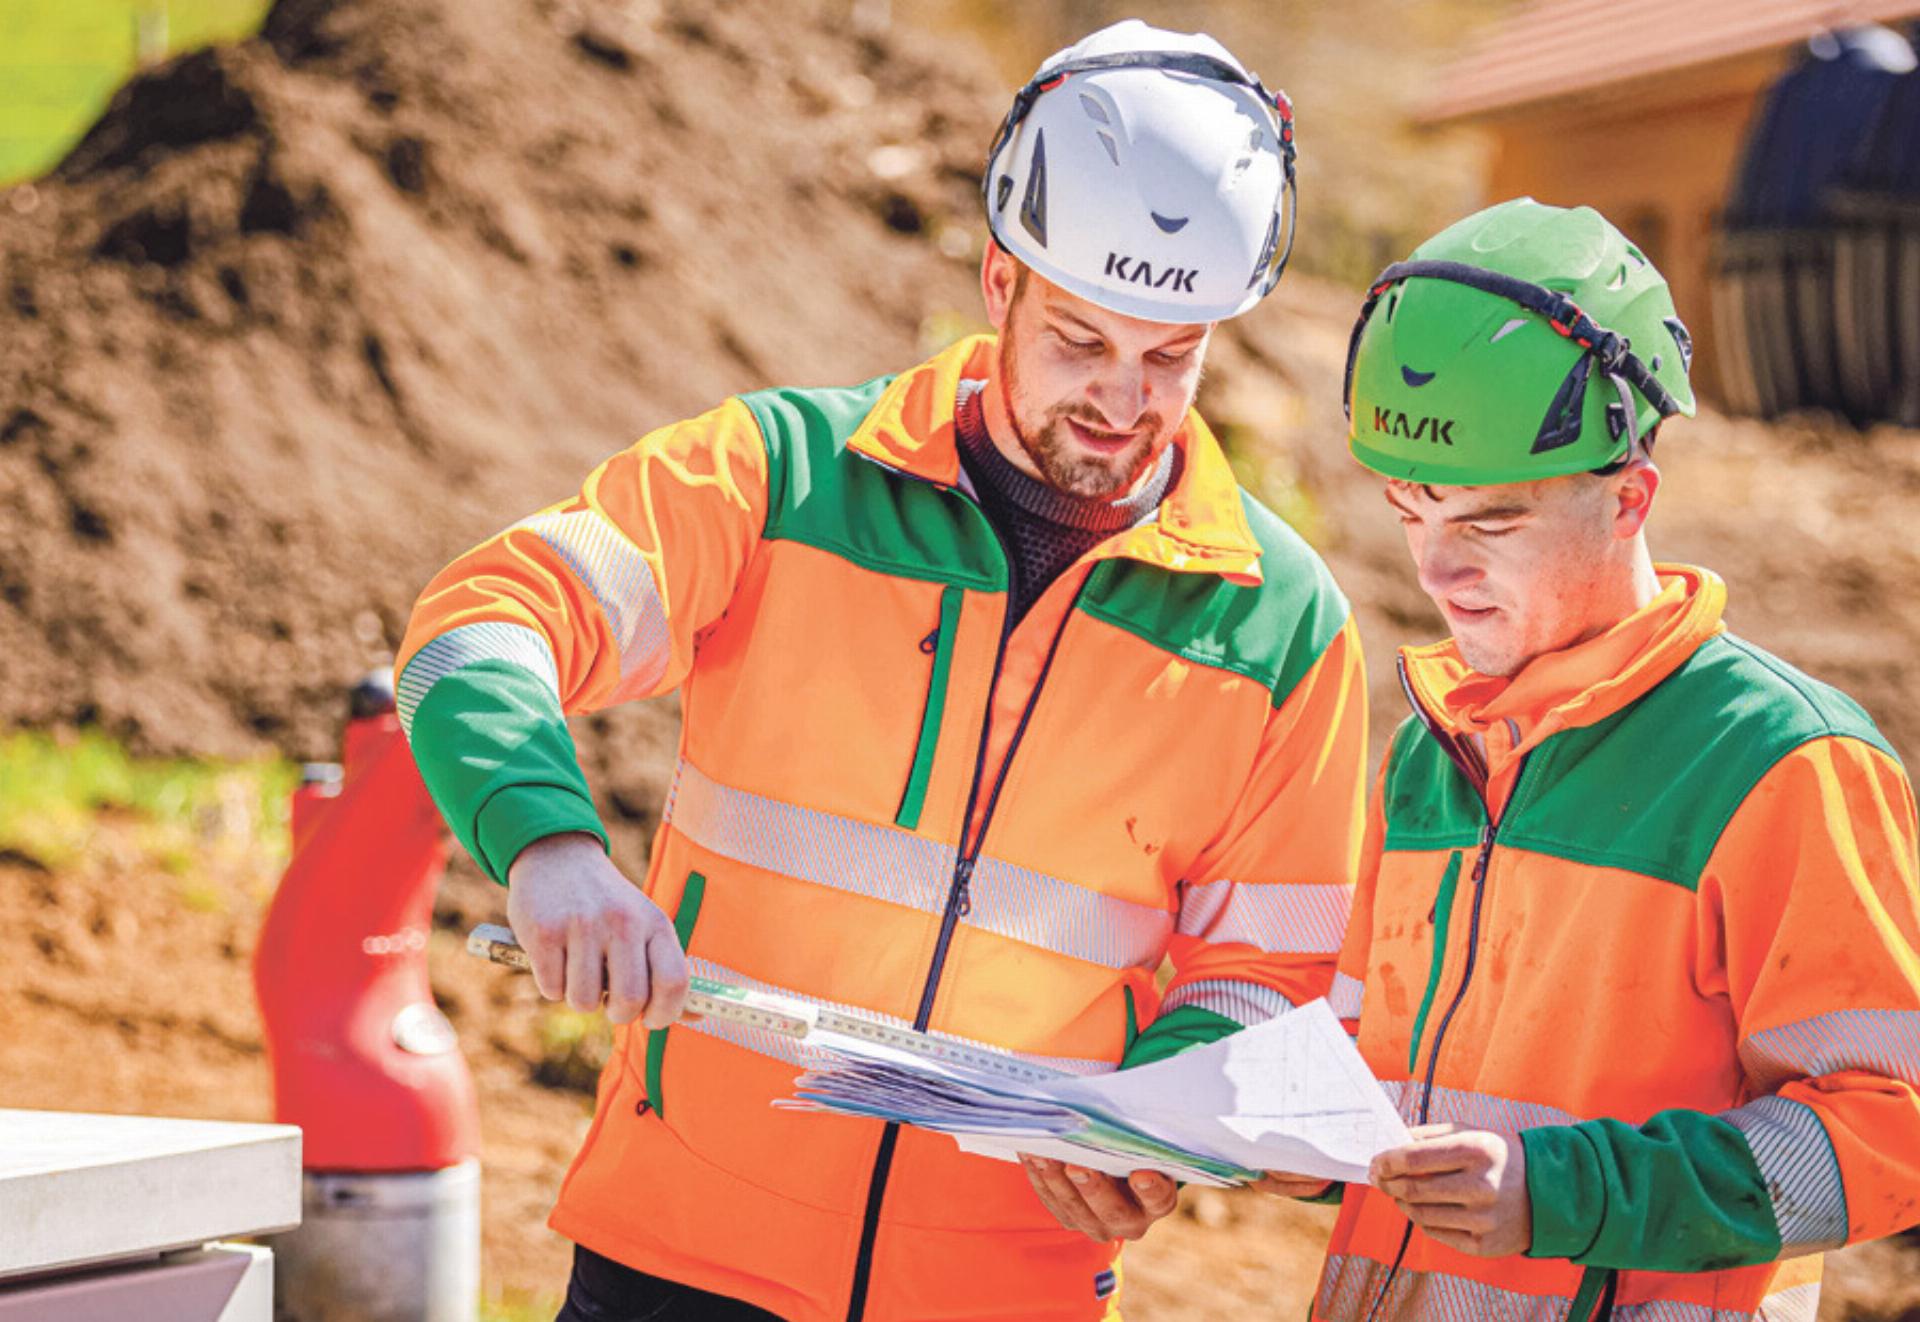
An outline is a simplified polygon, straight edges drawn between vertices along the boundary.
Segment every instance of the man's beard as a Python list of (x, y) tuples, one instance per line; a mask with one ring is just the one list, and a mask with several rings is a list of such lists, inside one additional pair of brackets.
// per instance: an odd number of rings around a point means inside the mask
[(1159, 412), (1144, 413), (1135, 424), (1140, 437), (1117, 454), (1105, 458), (1089, 453), (1070, 435), (1068, 420), (1076, 421), (1096, 431), (1109, 430), (1099, 413), (1088, 404), (1057, 404), (1030, 427), (1022, 418), (1022, 390), (1014, 369), (1010, 342), (1003, 339), (1000, 358), (1001, 378), (1005, 388), (1007, 412), (1016, 440), (1050, 485), (1068, 494), (1089, 499), (1115, 499), (1132, 487), (1149, 461), (1164, 424)]

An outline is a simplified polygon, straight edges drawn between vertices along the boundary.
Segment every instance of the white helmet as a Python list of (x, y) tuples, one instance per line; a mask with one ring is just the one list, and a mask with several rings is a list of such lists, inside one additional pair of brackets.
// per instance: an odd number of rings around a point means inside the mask
[(1292, 107), (1284, 94), (1272, 94), (1219, 43), (1207, 35), (1169, 32), (1129, 19), (1101, 30), (1049, 58), (1015, 99), (988, 155), (983, 187), (991, 231), (1001, 246), (1061, 288), (1114, 312), (1159, 322), (1200, 323), (1232, 317), (1257, 304), (1276, 284), (1292, 248), (1294, 161)]

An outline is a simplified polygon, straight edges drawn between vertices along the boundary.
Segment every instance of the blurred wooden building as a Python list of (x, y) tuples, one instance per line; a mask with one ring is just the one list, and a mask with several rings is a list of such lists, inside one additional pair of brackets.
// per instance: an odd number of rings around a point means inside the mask
[(1920, 112), (1920, 84), (1908, 40), (1895, 28), (1920, 15), (1920, 0), (1529, 0), (1492, 28), (1443, 74), (1438, 93), (1421, 117), (1429, 125), (1474, 125), (1492, 139), (1486, 200), (1529, 194), (1551, 204), (1593, 204), (1621, 226), (1667, 275), (1701, 352), (1695, 374), (1705, 394), (1725, 408), (1768, 415), (1803, 406), (1829, 407), (1865, 422), (1896, 415), (1920, 424), (1920, 176)]

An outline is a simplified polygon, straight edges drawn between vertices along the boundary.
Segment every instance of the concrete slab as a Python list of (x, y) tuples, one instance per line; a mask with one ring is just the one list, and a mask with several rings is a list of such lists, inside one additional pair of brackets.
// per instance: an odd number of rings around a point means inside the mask
[(301, 1192), (300, 1130), (293, 1126), (0, 1109), (0, 1279), (195, 1247), (218, 1239), (284, 1230), (299, 1223)]
[(131, 1317), (147, 1322), (272, 1322), (273, 1256), (264, 1246), (215, 1244), (131, 1265), (99, 1267), (53, 1277), (0, 1284), (0, 1322), (124, 1322)]

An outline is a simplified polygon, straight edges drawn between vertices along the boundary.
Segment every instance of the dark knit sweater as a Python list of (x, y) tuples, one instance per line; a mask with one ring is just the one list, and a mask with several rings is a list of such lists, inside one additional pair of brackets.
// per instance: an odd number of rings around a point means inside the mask
[(1152, 515), (1177, 476), (1180, 453), (1176, 446), (1165, 447), (1148, 479), (1131, 494), (1113, 500), (1072, 495), (1022, 471), (1001, 454), (990, 437), (985, 422), (982, 383), (963, 382), (955, 422), (960, 459), (983, 511), (1003, 542), (1011, 562), (1009, 624), (1016, 623), (1059, 574), (1099, 543)]

